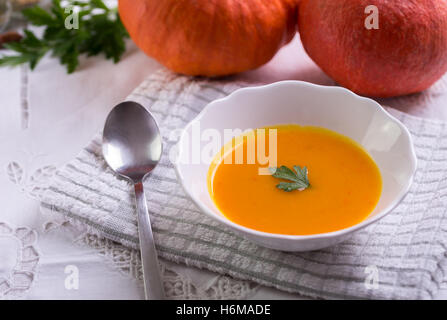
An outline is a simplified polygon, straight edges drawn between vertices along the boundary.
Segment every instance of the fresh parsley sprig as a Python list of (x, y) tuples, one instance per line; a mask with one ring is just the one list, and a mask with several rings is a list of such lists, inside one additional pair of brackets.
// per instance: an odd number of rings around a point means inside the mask
[[(15, 51), (16, 55), (4, 56), (0, 58), (0, 66), (14, 66), (27, 63), (33, 70), (43, 56), (49, 52), (55, 57), (59, 58), (61, 64), (65, 65), (68, 73), (74, 72), (79, 64), (79, 55), (93, 56), (103, 53), (107, 59), (112, 59), (115, 63), (119, 61), (126, 49), (125, 40), (128, 34), (121, 21), (116, 8), (108, 8), (102, 0), (78, 1), (69, 1), (66, 6), (61, 6), (61, 0), (53, 0), (49, 12), (38, 6), (25, 9), (22, 13), (31, 25), (44, 27), (43, 36), (39, 39), (31, 30), (24, 30), (24, 38), (18, 42), (4, 44), (5, 48)], [(66, 28), (66, 21), (71, 19), (72, 13), (76, 13), (79, 21), (78, 28)], [(72, 10), (66, 10), (70, 4)]]
[(280, 182), (276, 187), (287, 192), (291, 192), (292, 191), (297, 190), (301, 191), (311, 186), (308, 179), (308, 170), (306, 166), (302, 168), (299, 166), (293, 166), (294, 171), (286, 166), (282, 166), (278, 168), (270, 168), (273, 177), (280, 179), (291, 181), (292, 182)]

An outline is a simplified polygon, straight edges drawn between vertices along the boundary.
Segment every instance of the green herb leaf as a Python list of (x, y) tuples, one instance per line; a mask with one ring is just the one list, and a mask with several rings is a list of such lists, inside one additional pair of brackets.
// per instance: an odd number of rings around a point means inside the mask
[[(36, 6), (23, 10), (23, 15), (32, 25), (44, 27), (42, 38), (37, 37), (30, 31), (25, 29), (23, 40), (5, 45), (7, 49), (14, 51), (18, 54), (0, 57), (0, 66), (14, 66), (26, 63), (33, 69), (44, 55), (49, 52), (55, 57), (59, 58), (60, 63), (66, 66), (68, 74), (74, 72), (79, 64), (79, 57), (83, 54), (90, 56), (102, 54), (116, 63), (120, 60), (126, 49), (125, 39), (129, 36), (120, 19), (116, 8), (108, 8), (102, 0), (92, 0), (87, 2), (77, 1), (68, 2), (65, 7), (61, 5), (61, 0), (52, 0), (51, 9), (47, 11), (40, 7)], [(66, 28), (66, 22), (71, 20), (73, 12), (77, 12), (79, 21), (79, 28)], [(74, 10), (65, 10), (69, 8)]]
[(32, 32), (28, 30), (24, 30), (25, 37), (19, 42), (13, 42), (5, 44), (4, 43), (4, 47), (10, 50), (20, 53), (19, 55), (11, 56), (4, 56), (0, 58), (0, 66), (16, 66), (25, 63), (29, 63), (31, 69), (33, 69), (44, 55), (48, 52), (49, 48), (43, 41), (38, 39)]
[(23, 16), (32, 24), (38, 26), (47, 26), (56, 24), (56, 22), (52, 15), (42, 8), (38, 6), (32, 6), (34, 7), (27, 8), (22, 11)]
[(280, 182), (276, 187), (287, 192), (291, 192), (292, 191), (297, 190), (301, 191), (311, 186), (308, 179), (308, 170), (306, 166), (302, 168), (299, 166), (293, 166), (294, 171), (289, 168), (285, 166), (282, 166), (278, 168), (270, 168), (273, 177), (280, 179), (288, 180), (292, 182)]
[(107, 7), (102, 0), (89, 0), (91, 1), (91, 5), (97, 8), (101, 8), (102, 9), (107, 10)]

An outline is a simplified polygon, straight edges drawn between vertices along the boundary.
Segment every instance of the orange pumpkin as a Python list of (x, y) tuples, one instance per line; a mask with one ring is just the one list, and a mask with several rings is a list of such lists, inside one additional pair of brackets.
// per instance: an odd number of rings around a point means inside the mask
[[(422, 91), (429, 87), (447, 71), (447, 0), (419, 0), (415, 1), (401, 0), (301, 0), (299, 8), (298, 26), (303, 45), (309, 55), (324, 71), (338, 83), (360, 94), (379, 97), (387, 97), (403, 95)], [(368, 16), (365, 12), (370, 5), (376, 6), (378, 13), (377, 17), (378, 29), (365, 27), (365, 21)]]
[(296, 32), (297, 0), (119, 0), (119, 10), (122, 21), (134, 41), (144, 52), (175, 72), (189, 75), (216, 76), (228, 75), (256, 68), (268, 62), (282, 46), (291, 40)]

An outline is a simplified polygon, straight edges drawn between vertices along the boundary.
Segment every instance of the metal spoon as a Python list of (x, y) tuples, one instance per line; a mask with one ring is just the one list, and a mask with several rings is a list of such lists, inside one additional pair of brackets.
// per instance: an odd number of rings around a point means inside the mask
[(137, 216), (144, 282), (144, 286), (146, 299), (161, 299), (165, 297), (159, 269), (158, 259), (155, 246), (142, 182), (145, 176), (153, 170), (160, 160), (162, 153), (162, 140), (158, 126), (154, 118), (144, 107), (137, 103), (129, 101), (118, 104), (109, 114), (104, 127), (102, 149), (104, 158), (113, 171), (124, 177), (131, 180), (134, 184), (136, 198)]

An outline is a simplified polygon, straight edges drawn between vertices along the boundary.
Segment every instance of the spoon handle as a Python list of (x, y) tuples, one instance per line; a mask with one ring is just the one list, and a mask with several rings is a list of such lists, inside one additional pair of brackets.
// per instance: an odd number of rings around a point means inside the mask
[(163, 286), (160, 273), (157, 255), (147, 206), (146, 199), (142, 182), (139, 182), (134, 185), (135, 189), (138, 224), (140, 246), (144, 283), (145, 297), (149, 300), (160, 300), (165, 298)]

